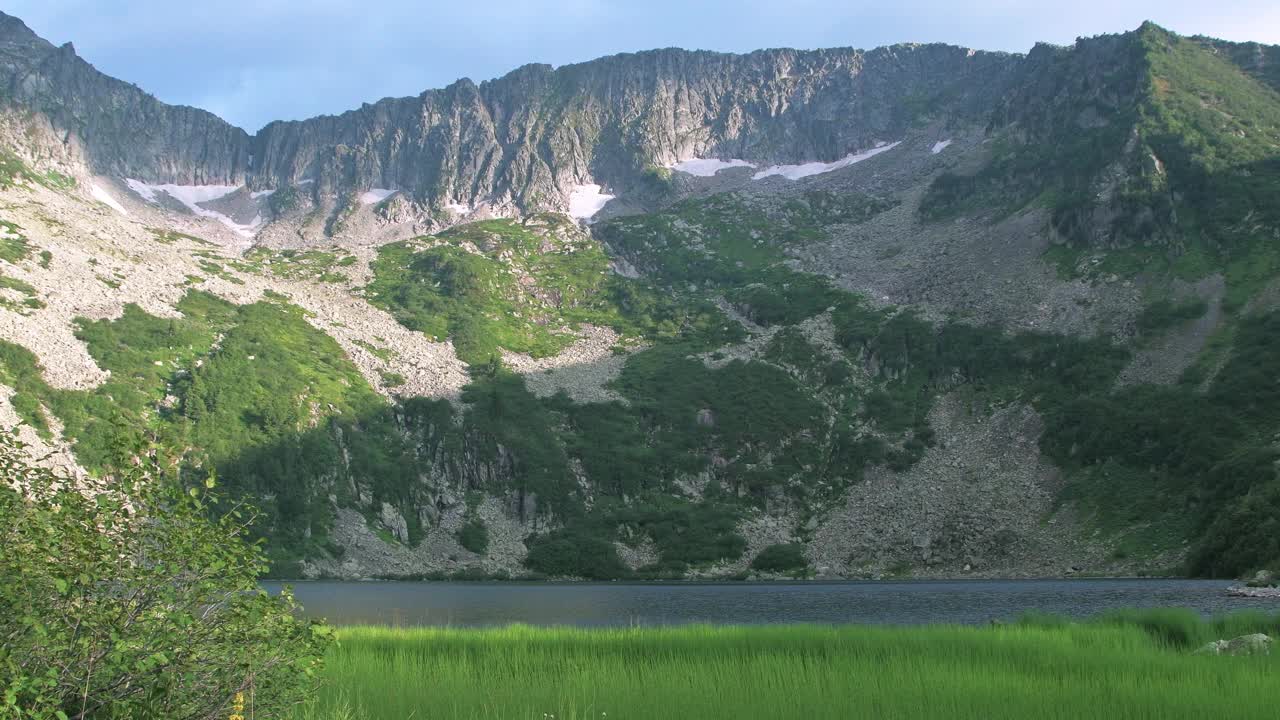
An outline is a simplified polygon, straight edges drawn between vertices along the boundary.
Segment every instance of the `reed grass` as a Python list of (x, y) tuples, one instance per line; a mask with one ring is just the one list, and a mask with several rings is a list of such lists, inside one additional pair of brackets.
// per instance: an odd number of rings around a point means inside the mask
[[(515, 718), (581, 720), (617, 720), (631, 718), (904, 718), (990, 719), (995, 718), (1273, 718), (1280, 715), (1280, 661), (1275, 657), (1214, 657), (1191, 655), (1190, 647), (1221, 628), (1175, 612), (1166, 616), (1133, 613), (1082, 625), (1040, 617), (999, 627), (926, 626), (904, 627), (784, 625), (745, 627), (711, 626), (617, 629), (536, 628), (524, 626), (489, 629), (351, 627), (342, 629), (326, 668), (326, 683), (317, 698), (298, 711), (297, 720)], [(1229, 626), (1235, 630), (1275, 618), (1254, 617)], [(1168, 627), (1195, 628), (1192, 635), (1155, 632)]]

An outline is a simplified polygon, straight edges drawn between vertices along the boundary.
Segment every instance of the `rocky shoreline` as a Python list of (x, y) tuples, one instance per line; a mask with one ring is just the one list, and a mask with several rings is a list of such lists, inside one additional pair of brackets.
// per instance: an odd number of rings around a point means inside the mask
[(1280, 587), (1263, 587), (1233, 586), (1227, 589), (1227, 594), (1236, 597), (1262, 599), (1280, 599)]

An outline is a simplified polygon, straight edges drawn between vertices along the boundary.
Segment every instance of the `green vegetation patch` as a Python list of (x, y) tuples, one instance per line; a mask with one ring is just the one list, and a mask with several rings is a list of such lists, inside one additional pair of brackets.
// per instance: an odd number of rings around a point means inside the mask
[(31, 256), (31, 248), (28, 240), (19, 226), (11, 221), (0, 220), (0, 259), (13, 264), (23, 261)]
[(24, 184), (37, 184), (54, 190), (65, 191), (76, 187), (77, 183), (74, 178), (59, 172), (51, 170), (40, 173), (33, 170), (15, 154), (5, 149), (0, 149), (0, 189), (5, 189)]
[(792, 543), (790, 544), (774, 544), (763, 549), (751, 562), (751, 568), (758, 571), (774, 573), (801, 573), (807, 569), (809, 564), (804, 552), (804, 545)]
[(534, 537), (527, 543), (529, 552), (525, 562), (526, 566), (535, 571), (551, 577), (572, 577), (591, 580), (615, 579), (629, 576), (629, 571), (621, 560), (613, 543), (594, 534), (566, 528)]
[(1139, 333), (1145, 335), (1156, 335), (1190, 321), (1203, 317), (1208, 308), (1206, 301), (1196, 298), (1177, 301), (1162, 298), (1145, 306), (1135, 322)]
[(556, 354), (576, 339), (571, 329), (582, 323), (605, 325), (632, 336), (672, 337), (688, 330), (709, 328), (720, 319), (707, 304), (682, 305), (642, 284), (615, 275), (601, 246), (562, 216), (544, 215), (523, 222), (492, 220), (455, 227), (438, 236), (383, 246), (371, 266), (375, 276), (365, 292), (370, 302), (391, 312), (403, 325), (437, 339), (451, 338), (461, 360), (480, 365), (499, 355), (499, 347), (540, 357)]
[(229, 267), (235, 267), (234, 261), (228, 262), (225, 258), (210, 253), (198, 254), (196, 260), (198, 266), (209, 275), (237, 285), (243, 285), (245, 281), (235, 275)]
[(1280, 542), (1271, 533), (1280, 512), (1280, 484), (1275, 465), (1280, 456), (1273, 443), (1274, 428), (1280, 427), (1280, 381), (1265, 369), (1280, 363), (1280, 313), (1245, 317), (1236, 329), (1231, 356), (1204, 394), (1190, 384), (1128, 387), (1113, 394), (1096, 392), (1059, 402), (1048, 412), (1041, 447), (1055, 462), (1075, 472), (1078, 482), (1071, 495), (1097, 511), (1105, 526), (1117, 531), (1179, 530), (1200, 538), (1191, 557), (1191, 572), (1214, 576), (1231, 576), (1280, 563)]
[[(1067, 277), (1131, 277), (1141, 274), (1195, 279), (1220, 271), (1227, 277), (1227, 311), (1239, 309), (1280, 271), (1273, 233), (1280, 224), (1280, 213), (1274, 200), (1280, 191), (1280, 96), (1219, 53), (1148, 23), (1135, 33), (1085, 42), (1072, 51), (1060, 50), (1044, 71), (1059, 90), (1053, 101), (1038, 101), (1006, 111), (1019, 127), (993, 143), (991, 161), (974, 175), (943, 174), (933, 182), (920, 207), (925, 218), (940, 218), (992, 209), (1007, 213), (1034, 203), (1049, 209), (1053, 228), (1066, 245), (1052, 248), (1047, 257)], [(1107, 72), (1085, 62), (1099, 55), (1109, 58)], [(1093, 116), (1099, 122), (1079, 122)]]
[(329, 283), (347, 283), (350, 278), (338, 269), (355, 265), (359, 261), (356, 257), (340, 249), (328, 250), (307, 250), (256, 248), (246, 254), (242, 263), (248, 270), (258, 272), (266, 271), (279, 278), (294, 280), (312, 280)]
[(616, 718), (667, 717), (675, 707), (681, 716), (711, 719), (866, 717), (902, 720), (942, 716), (959, 719), (1042, 718), (1137, 718), (1270, 717), (1280, 698), (1274, 679), (1277, 657), (1200, 657), (1168, 647), (1139, 627), (1061, 622), (1051, 626), (1009, 625), (994, 627), (933, 626), (916, 628), (788, 626), (591, 629), (514, 627), (497, 629), (349, 628), (338, 630), (339, 643), (329, 653), (320, 694), (295, 717), (312, 720), (346, 717), (407, 718), (429, 711), (439, 718), (505, 717)]
[(38, 291), (30, 284), (15, 278), (0, 275), (0, 306), (14, 312), (21, 314), (28, 314), (33, 310), (40, 309), (46, 307), (45, 303), (39, 299)]
[[(130, 304), (118, 320), (81, 321), (77, 334), (100, 367), (112, 373), (104, 384), (90, 391), (55, 390), (44, 383), (34, 356), (16, 345), (0, 344), (0, 380), (15, 388), (14, 406), (33, 427), (48, 429), (45, 407), (60, 419), (80, 461), (94, 471), (127, 464), (129, 457), (151, 447), (170, 458), (176, 471), (197, 481), (216, 472), (222, 484), (236, 496), (253, 496), (263, 511), (254, 532), (271, 537), (268, 551), (278, 573), (297, 575), (291, 563), (305, 556), (330, 553), (326, 532), (333, 519), (328, 496), (333, 493), (350, 506), (350, 490), (357, 481), (373, 497), (369, 507), (408, 505), (408, 490), (417, 483), (419, 471), (409, 459), (411, 452), (386, 401), (377, 395), (330, 337), (308, 324), (299, 308), (271, 301), (237, 307), (206, 293), (190, 292), (178, 305), (182, 318), (156, 318)], [(405, 423), (439, 415), (438, 405), (416, 400), (401, 410)], [(412, 540), (422, 536), (416, 513), (407, 513)]]
[(189, 234), (183, 233), (173, 230), (154, 227), (148, 227), (147, 229), (152, 235), (156, 242), (167, 245), (180, 241), (185, 241), (201, 245), (210, 246), (214, 244), (206, 240)]
[(458, 542), (464, 548), (481, 556), (487, 552), (489, 545), (489, 535), (487, 526), (480, 519), (472, 519), (464, 524), (458, 533)]

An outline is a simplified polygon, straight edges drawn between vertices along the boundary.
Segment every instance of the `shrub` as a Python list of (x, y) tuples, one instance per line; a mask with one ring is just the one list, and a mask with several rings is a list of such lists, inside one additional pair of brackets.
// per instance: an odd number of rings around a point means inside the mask
[(609, 541), (577, 529), (562, 529), (529, 540), (529, 552), (524, 564), (530, 569), (551, 577), (578, 577), (597, 580), (613, 579), (627, 576), (629, 572), (619, 557), (615, 546)]
[(458, 540), (462, 547), (474, 553), (482, 555), (486, 553), (489, 543), (489, 537), (486, 525), (480, 519), (475, 519), (466, 523), (458, 532)]
[(1144, 335), (1151, 335), (1156, 334), (1185, 322), (1197, 319), (1203, 316), (1207, 310), (1207, 304), (1203, 299), (1194, 298), (1176, 303), (1167, 299), (1158, 300), (1145, 307), (1136, 320), (1137, 329)]
[(700, 503), (691, 503), (680, 499), (658, 496), (620, 511), (616, 517), (620, 523), (633, 526), (653, 539), (657, 547), (663, 569), (673, 571), (681, 571), (690, 566), (705, 566), (724, 560), (732, 561), (740, 558), (746, 547), (746, 541), (737, 531), (738, 511), (729, 497), (711, 497)]
[(757, 555), (751, 562), (751, 568), (763, 572), (788, 573), (803, 570), (808, 567), (808, 562), (804, 554), (804, 546), (797, 543), (791, 544), (776, 544), (768, 546)]
[(0, 569), (0, 713), (5, 718), (203, 718), (230, 716), (237, 693), (249, 694), (258, 717), (278, 717), (309, 694), (330, 632), (323, 626), (299, 619), (291, 596), (270, 597), (256, 582), (266, 565), (259, 548), (241, 541), (253, 512), (241, 505), (216, 520), (208, 520), (211, 496), (205, 491), (184, 491), (141, 465), (115, 479), (78, 483), (26, 465), (20, 443), (5, 433), (0, 439)]

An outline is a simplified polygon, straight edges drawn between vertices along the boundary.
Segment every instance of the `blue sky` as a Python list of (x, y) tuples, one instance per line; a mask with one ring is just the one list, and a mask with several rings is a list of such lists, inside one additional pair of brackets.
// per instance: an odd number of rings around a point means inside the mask
[(1148, 18), (1177, 32), (1280, 44), (1280, 3), (1275, 0), (1077, 0), (1051, 3), (1014, 0), (843, 0), (486, 0), (469, 2), (425, 0), (196, 0), (6, 0), (3, 10), (21, 18), (38, 33), (57, 44), (72, 40), (80, 54), (106, 73), (131, 81), (166, 101), (204, 107), (251, 131), (274, 119), (296, 119), (346, 110), (388, 96), (414, 95), (462, 77), (485, 80), (532, 61), (562, 65), (613, 53), (671, 46), (739, 52), (765, 47), (871, 47), (898, 42), (943, 42), (984, 49), (1024, 52), (1039, 40), (1069, 45), (1076, 37), (1132, 29)]

